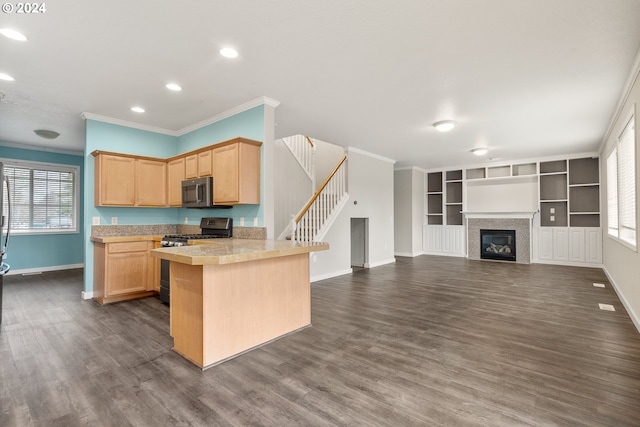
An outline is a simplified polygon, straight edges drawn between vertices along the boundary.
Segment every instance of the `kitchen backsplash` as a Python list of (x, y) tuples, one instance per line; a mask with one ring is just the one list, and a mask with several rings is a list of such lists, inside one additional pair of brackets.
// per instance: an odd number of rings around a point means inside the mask
[[(185, 225), (166, 224), (162, 225), (93, 225), (91, 231), (91, 235), (104, 237), (107, 236), (153, 235), (162, 236), (172, 234), (200, 234), (201, 230), (199, 226), (195, 225)], [(266, 228), (262, 227), (237, 227), (233, 226), (233, 237), (241, 239), (253, 239), (262, 240), (266, 239)]]

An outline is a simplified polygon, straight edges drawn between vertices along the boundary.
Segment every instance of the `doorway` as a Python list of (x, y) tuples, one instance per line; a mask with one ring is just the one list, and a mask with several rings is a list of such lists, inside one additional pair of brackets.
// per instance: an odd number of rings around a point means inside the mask
[(368, 218), (351, 218), (351, 268), (368, 268)]

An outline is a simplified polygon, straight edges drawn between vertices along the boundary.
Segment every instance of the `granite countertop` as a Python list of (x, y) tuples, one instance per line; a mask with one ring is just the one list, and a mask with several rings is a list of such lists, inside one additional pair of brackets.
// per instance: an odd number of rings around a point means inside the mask
[(266, 240), (232, 239), (217, 239), (193, 241), (196, 245), (191, 246), (160, 248), (150, 251), (153, 257), (165, 259), (190, 265), (216, 265), (227, 264), (287, 256), (325, 250), (329, 249), (329, 243), (303, 242), (298, 242), (286, 240)]
[(159, 235), (123, 235), (121, 236), (91, 236), (91, 241), (98, 243), (122, 243), (126, 242), (147, 241), (159, 241), (163, 238)]
[[(202, 230), (198, 225), (165, 224), (161, 225), (108, 225), (92, 226), (91, 231), (91, 241), (99, 243), (129, 242), (151, 240), (160, 241), (163, 236), (174, 234), (201, 234)], [(246, 239), (266, 239), (266, 228), (262, 227), (255, 227), (233, 226), (233, 238)]]

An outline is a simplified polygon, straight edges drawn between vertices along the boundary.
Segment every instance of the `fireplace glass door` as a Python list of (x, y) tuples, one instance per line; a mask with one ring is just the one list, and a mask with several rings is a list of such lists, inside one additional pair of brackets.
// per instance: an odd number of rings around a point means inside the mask
[(498, 230), (480, 229), (480, 239), (481, 251), (480, 255), (481, 259), (486, 259), (510, 261), (516, 261), (516, 234), (515, 230)]

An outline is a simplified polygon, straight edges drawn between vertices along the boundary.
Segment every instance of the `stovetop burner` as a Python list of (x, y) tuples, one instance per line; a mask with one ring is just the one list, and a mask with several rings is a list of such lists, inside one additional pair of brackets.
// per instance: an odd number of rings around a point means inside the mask
[(200, 225), (202, 232), (201, 234), (165, 235), (161, 242), (161, 246), (184, 246), (188, 244), (188, 240), (208, 239), (219, 238), (231, 238), (232, 234), (233, 222), (231, 218), (202, 218)]

